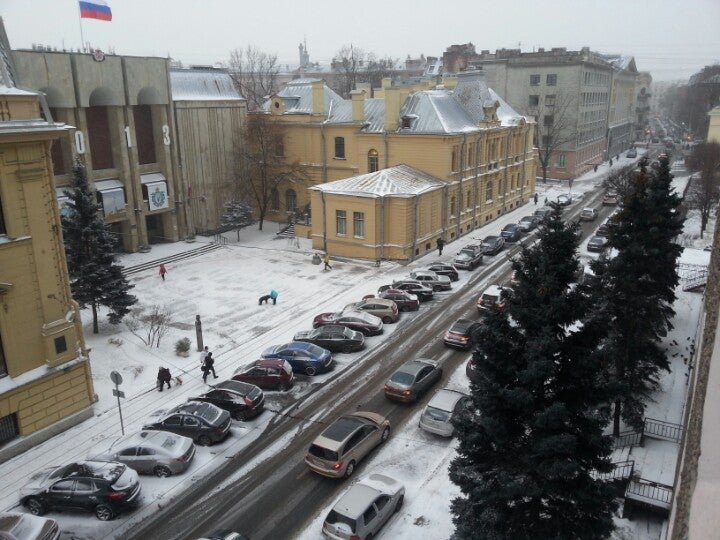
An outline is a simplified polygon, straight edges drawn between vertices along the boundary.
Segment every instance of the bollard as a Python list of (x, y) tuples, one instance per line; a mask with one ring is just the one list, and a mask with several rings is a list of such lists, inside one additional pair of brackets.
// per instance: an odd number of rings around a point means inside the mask
[(197, 351), (201, 352), (203, 349), (202, 325), (200, 315), (196, 315), (196, 319), (195, 324), (196, 331)]

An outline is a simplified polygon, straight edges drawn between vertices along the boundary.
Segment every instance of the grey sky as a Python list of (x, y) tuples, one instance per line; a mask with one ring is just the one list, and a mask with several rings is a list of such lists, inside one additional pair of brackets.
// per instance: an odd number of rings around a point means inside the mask
[[(113, 22), (83, 20), (85, 40), (104, 50), (113, 45), (117, 54), (171, 56), (189, 64), (211, 64), (228, 60), (228, 50), (250, 44), (277, 54), (282, 64), (298, 64), (298, 44), (306, 37), (312, 61), (328, 63), (340, 46), (348, 42), (380, 56), (440, 56), (449, 44), (473, 42), (478, 50), (521, 47), (526, 52), (538, 47), (566, 47), (574, 50), (586, 45), (597, 51), (634, 55), (639, 70), (649, 70), (655, 80), (685, 79), (706, 65), (720, 62), (720, 0), (499, 0), (494, 2), (457, 0), (434, 1), (420, 0), (270, 0), (262, 3), (243, 0), (107, 0), (113, 12)], [(0, 9), (12, 48), (29, 48), (33, 42), (67, 49), (80, 46), (77, 0), (0, 0)]]

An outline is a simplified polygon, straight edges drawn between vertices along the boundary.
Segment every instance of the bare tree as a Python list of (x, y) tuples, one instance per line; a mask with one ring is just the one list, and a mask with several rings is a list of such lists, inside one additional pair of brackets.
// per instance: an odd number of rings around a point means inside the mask
[(542, 171), (542, 180), (544, 184), (547, 179), (547, 172), (550, 167), (552, 157), (565, 145), (573, 140), (576, 135), (572, 127), (574, 97), (570, 94), (559, 92), (553, 95), (538, 96), (538, 104), (531, 107), (537, 118), (536, 129), (538, 157)]
[(334, 72), (338, 73), (338, 77), (336, 77), (337, 89), (343, 97), (348, 97), (350, 93), (356, 86), (359, 81), (359, 73), (365, 68), (366, 58), (366, 54), (363, 50), (352, 45), (343, 45), (338, 51), (332, 61), (331, 66)]
[(720, 200), (720, 144), (716, 142), (710, 142), (695, 146), (687, 161), (688, 166), (691, 171), (699, 173), (699, 177), (692, 177), (687, 198), (688, 207), (699, 210), (701, 219), (701, 229), (700, 234), (702, 238), (712, 211), (717, 205)]
[(162, 338), (167, 334), (171, 320), (171, 314), (167, 307), (157, 305), (151, 306), (150, 313), (145, 313), (143, 309), (138, 307), (132, 309), (128, 318), (125, 319), (125, 323), (130, 332), (141, 340), (145, 345), (159, 347)]
[[(634, 180), (637, 173), (635, 165), (629, 165), (619, 169), (615, 169), (607, 176), (603, 182), (603, 186), (610, 191), (617, 193), (621, 200), (630, 192)], [(640, 164), (644, 167), (648, 166), (646, 160), (642, 160)]]
[(388, 77), (392, 77), (396, 72), (396, 66), (399, 60), (390, 57), (376, 58), (374, 53), (370, 53), (367, 58), (366, 67), (365, 71), (361, 73), (359, 82), (366, 82), (371, 84), (371, 88), (376, 88), (381, 87), (382, 79)]
[(230, 74), (242, 96), (248, 100), (248, 110), (253, 111), (259, 110), (267, 97), (278, 90), (278, 70), (277, 55), (265, 52), (249, 44), (245, 49), (235, 49), (230, 52), (229, 68)]
[(238, 196), (241, 200), (251, 201), (257, 210), (259, 230), (262, 230), (265, 217), (279, 197), (278, 188), (284, 183), (292, 183), (306, 180), (307, 176), (298, 161), (288, 163), (284, 155), (284, 130), (280, 125), (270, 120), (270, 115), (262, 112), (249, 115), (237, 154), (235, 179)]

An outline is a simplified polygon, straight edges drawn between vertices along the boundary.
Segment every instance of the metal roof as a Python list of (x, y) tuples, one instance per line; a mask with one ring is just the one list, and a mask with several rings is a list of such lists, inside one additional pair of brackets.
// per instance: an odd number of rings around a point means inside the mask
[[(285, 107), (285, 114), (313, 114), (313, 106), (312, 83), (321, 79), (297, 79), (287, 83), (276, 95), (283, 99)], [(322, 112), (334, 114), (330, 109), (330, 103), (333, 102), (333, 111), (336, 106), (342, 107), (345, 100), (325, 84), (323, 84), (324, 107)], [(269, 111), (270, 107), (270, 99), (263, 104), (263, 111)]]
[(170, 73), (172, 96), (173, 101), (219, 101), (244, 100), (237, 90), (228, 72), (219, 70), (183, 69), (172, 69)]
[(430, 175), (412, 167), (403, 164), (374, 172), (314, 186), (309, 189), (335, 194), (343, 194), (355, 196), (378, 197), (411, 197), (441, 188), (447, 184)]

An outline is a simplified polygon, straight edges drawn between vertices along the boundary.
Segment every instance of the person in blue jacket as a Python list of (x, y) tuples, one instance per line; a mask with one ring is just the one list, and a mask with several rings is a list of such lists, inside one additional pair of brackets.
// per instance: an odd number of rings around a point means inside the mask
[(276, 290), (272, 289), (271, 289), (270, 293), (270, 297), (273, 301), (273, 304), (276, 304), (279, 294)]

